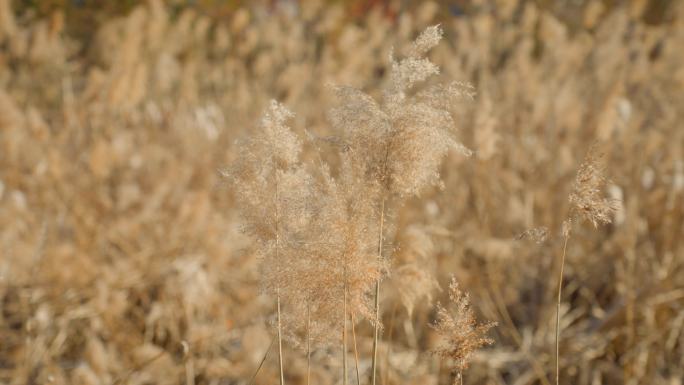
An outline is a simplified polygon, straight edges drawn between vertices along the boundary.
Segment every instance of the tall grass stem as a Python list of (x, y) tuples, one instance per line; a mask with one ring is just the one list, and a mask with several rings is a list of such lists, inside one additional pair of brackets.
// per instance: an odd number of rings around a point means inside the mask
[(555, 345), (555, 364), (556, 362), (555, 373), (556, 385), (559, 385), (559, 373), (560, 369), (559, 358), (559, 347), (560, 325), (560, 309), (562, 290), (563, 279), (565, 258), (566, 254), (567, 246), (569, 238), (569, 234), (567, 232), (564, 237), (564, 243), (559, 274), (557, 292), (556, 315)]
[(354, 346), (355, 364), (357, 380), (357, 385), (360, 385), (359, 359), (355, 329), (355, 319), (354, 314), (355, 313), (351, 312), (351, 322), (353, 341)]
[[(375, 293), (375, 300), (374, 304), (375, 312), (374, 339), (372, 357), (372, 365), (371, 384), (376, 385), (377, 355), (378, 343), (379, 325), (380, 321), (379, 314), (380, 281), (379, 278), (376, 282)], [(379, 224), (378, 247), (378, 258), (382, 259), (383, 236), (383, 232), (385, 209), (385, 197), (383, 196), (381, 204), (381, 208)]]

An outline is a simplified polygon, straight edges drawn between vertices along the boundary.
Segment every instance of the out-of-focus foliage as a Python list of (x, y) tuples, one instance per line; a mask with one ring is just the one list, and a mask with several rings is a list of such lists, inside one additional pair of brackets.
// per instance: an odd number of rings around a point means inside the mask
[[(394, 275), (383, 286), (383, 332), (379, 375), (388, 384), (436, 384), (450, 380), (429, 351), (441, 342), (429, 325), (436, 315), (425, 299), (438, 298), (445, 304), (446, 292), (433, 290), (434, 277), (444, 286), (452, 272), (467, 292), (476, 315), (500, 324), (490, 332), (495, 344), (473, 356), (464, 384), (547, 384), (553, 373), (555, 288), (562, 227), (578, 167), (594, 142), (604, 149), (608, 193), (619, 207), (610, 224), (597, 230), (577, 226), (568, 249), (561, 312), (561, 377), (564, 384), (680, 384), (684, 374), (684, 173), (684, 3), (677, 1), (512, 1), (353, 3), (312, 1), (251, 3), (181, 2), (34, 2), (0, 0), (0, 383), (73, 384), (184, 384), (247, 383), (271, 342), (272, 297), (258, 294), (259, 271), (254, 245), (242, 236), (231, 187), (219, 173), (239, 155), (234, 140), (254, 131), (260, 113), (273, 97), (296, 113), (290, 125), (302, 138), (304, 129), (319, 140), (305, 143), (301, 159), (316, 163), (319, 153), (333, 165), (331, 127), (325, 113), (334, 103), (328, 84), (354, 86), (375, 97), (388, 82), (389, 51), (404, 52), (423, 28), (440, 22), (446, 37), (428, 56), (441, 68), (440, 78), (473, 83), (477, 96), (451, 105), (459, 140), (475, 152), (469, 160), (453, 153), (442, 166), (443, 189), (422, 190), (420, 200), (409, 200), (388, 218), (387, 251)], [(313, 355), (312, 384), (334, 384), (342, 378), (338, 350), (333, 347)], [(287, 384), (303, 384), (307, 362), (301, 351), (285, 345)], [(366, 322), (356, 329), (362, 376), (369, 372), (372, 329)], [(277, 361), (271, 352), (256, 382), (269, 385), (277, 379)]]

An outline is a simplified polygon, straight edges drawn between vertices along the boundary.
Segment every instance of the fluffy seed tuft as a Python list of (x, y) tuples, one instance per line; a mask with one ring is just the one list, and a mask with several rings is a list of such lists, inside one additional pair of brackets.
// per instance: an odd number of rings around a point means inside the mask
[(469, 295), (461, 291), (456, 280), (452, 277), (449, 287), (449, 295), (451, 302), (450, 310), (439, 304), (437, 306), (437, 317), (431, 327), (446, 341), (431, 352), (446, 360), (452, 360), (454, 373), (460, 373), (468, 367), (472, 354), (477, 350), (494, 342), (491, 338), (487, 337), (486, 333), (497, 324), (493, 322), (478, 323), (471, 307)]

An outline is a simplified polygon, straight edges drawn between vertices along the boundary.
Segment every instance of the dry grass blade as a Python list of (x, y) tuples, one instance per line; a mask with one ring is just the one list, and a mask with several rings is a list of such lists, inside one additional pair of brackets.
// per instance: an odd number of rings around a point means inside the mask
[(249, 382), (249, 385), (253, 385), (256, 378), (267, 357), (270, 350), (277, 339), (277, 335), (274, 335), (269, 346), (264, 354), (264, 355), (257, 368), (251, 378)]

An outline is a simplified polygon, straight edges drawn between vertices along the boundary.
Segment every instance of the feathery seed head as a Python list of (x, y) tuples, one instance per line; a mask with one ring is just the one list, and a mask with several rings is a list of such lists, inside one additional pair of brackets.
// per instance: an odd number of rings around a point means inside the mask
[(564, 225), (563, 235), (569, 234), (571, 225), (575, 218), (580, 218), (589, 221), (596, 227), (600, 224), (607, 224), (611, 222), (613, 213), (618, 209), (618, 202), (613, 199), (604, 197), (602, 190), (605, 185), (605, 167), (603, 163), (603, 154), (599, 153), (594, 145), (588, 153), (580, 167), (577, 173), (572, 191), (569, 196), (569, 201), (571, 205), (570, 214), (568, 219)]
[[(283, 210), (296, 209), (305, 204), (309, 176), (302, 168), (298, 160), (301, 149), (301, 142), (286, 124), (286, 120), (294, 115), (286, 108), (276, 101), (272, 101), (269, 107), (264, 113), (257, 130), (248, 138), (239, 142), (240, 155), (224, 174), (233, 181), (236, 196), (242, 215), (245, 232), (253, 236), (258, 240), (267, 244), (275, 239), (276, 221), (284, 217)], [(275, 190), (282, 191), (277, 200)], [(281, 211), (277, 219), (275, 213)]]
[(409, 56), (414, 57), (419, 57), (425, 54), (431, 49), (437, 45), (438, 45), (443, 36), (443, 30), (439, 24), (426, 28), (412, 44), (409, 52)]
[(439, 68), (423, 55), (440, 41), (442, 34), (440, 26), (433, 26), (424, 31), (413, 44), (408, 57), (397, 61), (391, 57), (391, 69), (387, 86), (384, 90), (384, 98), (381, 104), (360, 90), (349, 87), (335, 87), (340, 104), (329, 112), (332, 126), (343, 133), (345, 143), (352, 155), (348, 160), (360, 164), (352, 168), (362, 171), (358, 178), (380, 185), (384, 192), (402, 197), (417, 195), (426, 187), (440, 184), (439, 166), (442, 159), (451, 148), (468, 155), (470, 151), (451, 137), (455, 124), (451, 114), (451, 101), (458, 97), (472, 97), (472, 89), (459, 83), (453, 83), (447, 86), (433, 86), (414, 95), (406, 93), (417, 84), (439, 73)]
[(530, 240), (538, 244), (544, 243), (548, 237), (549, 232), (547, 227), (541, 226), (543, 227), (538, 227), (529, 229), (520, 234), (515, 238), (518, 240)]
[(437, 306), (437, 319), (431, 326), (445, 341), (442, 345), (433, 350), (432, 353), (444, 359), (454, 360), (454, 372), (460, 372), (468, 367), (472, 353), (484, 346), (492, 344), (493, 340), (485, 335), (497, 323), (489, 322), (481, 324), (477, 322), (474, 312), (470, 306), (469, 295), (461, 291), (454, 277), (452, 277), (449, 287), (449, 296), (452, 303), (451, 311), (439, 304)]
[(262, 144), (266, 146), (265, 150), (272, 152), (273, 161), (280, 163), (282, 167), (287, 167), (297, 162), (301, 149), (301, 142), (286, 124), (286, 121), (295, 116), (292, 112), (280, 103), (272, 99), (270, 105), (263, 115), (261, 120), (260, 127), (262, 131)]

